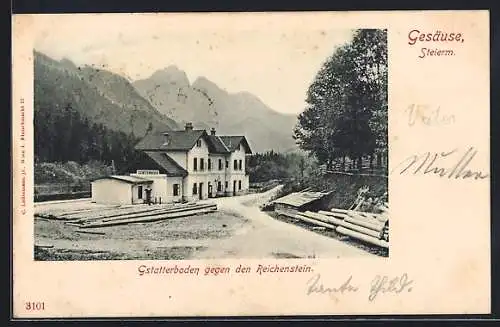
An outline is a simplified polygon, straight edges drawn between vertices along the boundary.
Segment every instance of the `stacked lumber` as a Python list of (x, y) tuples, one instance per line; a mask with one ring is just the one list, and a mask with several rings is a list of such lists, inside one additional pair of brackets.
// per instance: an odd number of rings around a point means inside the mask
[(172, 208), (179, 208), (194, 204), (167, 204), (150, 206), (148, 205), (117, 205), (97, 206), (92, 204), (87, 207), (76, 209), (51, 209), (51, 208), (40, 210), (35, 213), (35, 216), (50, 219), (79, 222), (81, 220), (85, 220), (98, 219), (141, 213), (153, 212), (159, 210), (164, 210)]
[(334, 230), (338, 233), (353, 238), (381, 247), (388, 248), (389, 244), (388, 217), (386, 213), (380, 214), (375, 214), (349, 210), (339, 209), (334, 208), (329, 211), (325, 211), (313, 212), (309, 211), (296, 213), (295, 218), (306, 222), (312, 224)]
[(66, 223), (68, 224), (82, 228), (93, 228), (111, 226), (135, 223), (153, 222), (163, 220), (203, 214), (209, 213), (217, 210), (217, 204), (206, 203), (208, 204), (186, 205), (166, 206), (162, 208), (151, 208), (148, 210), (144, 210), (126, 211), (121, 214), (114, 213), (106, 216), (94, 217), (87, 219), (80, 219)]
[(187, 206), (185, 208), (169, 209), (152, 212), (112, 217), (99, 220), (85, 221), (81, 224), (80, 228), (91, 228), (111, 226), (133, 223), (138, 223), (153, 222), (163, 220), (203, 214), (209, 213), (217, 210), (217, 204), (203, 204), (205, 205)]
[(387, 248), (389, 247), (389, 243), (387, 241), (368, 236), (368, 235), (358, 232), (350, 230), (350, 229), (340, 226), (335, 230), (339, 233), (356, 239), (361, 240), (374, 245), (381, 247)]
[(48, 219), (70, 220), (73, 215), (89, 215), (96, 212), (102, 213), (119, 208), (123, 210), (124, 206), (115, 205), (103, 206), (89, 206), (87, 207), (77, 208), (68, 210), (63, 208), (47, 208), (39, 209), (35, 212), (35, 216)]
[[(175, 204), (169, 204), (149, 206), (150, 205), (142, 205), (108, 206), (104, 207), (100, 206), (92, 206), (84, 208), (74, 209), (47, 209), (36, 213), (36, 216), (46, 219), (62, 220), (68, 225), (83, 228), (103, 227), (133, 223), (137, 223), (158, 221), (166, 219), (176, 218), (209, 213), (217, 210), (217, 205), (212, 203), (205, 203), (201, 204), (193, 203), (185, 203), (183, 204), (177, 203)], [(77, 231), (80, 233), (91, 233), (89, 232)]]

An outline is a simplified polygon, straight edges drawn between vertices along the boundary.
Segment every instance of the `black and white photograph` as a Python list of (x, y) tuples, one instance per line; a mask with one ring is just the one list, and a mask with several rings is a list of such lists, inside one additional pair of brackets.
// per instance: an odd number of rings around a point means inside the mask
[(24, 14), (13, 16), (12, 47), (12, 281), (13, 315), (22, 318), (81, 318), (232, 317), (327, 316), (484, 313), (491, 312), (490, 80), (490, 28), (488, 10), (428, 11), (275, 12)]
[(104, 24), (104, 17), (97, 16), (95, 27), (68, 16), (57, 20), (40, 17), (43, 26), (34, 43), (34, 260), (39, 261), (240, 259), (328, 259), (358, 257), (389, 257), (388, 122), (388, 45), (386, 29), (315, 29), (293, 30), (281, 28), (278, 22), (267, 29), (252, 29), (250, 25), (237, 28), (210, 26), (202, 29), (163, 23), (150, 28), (136, 28), (147, 16), (130, 24)]

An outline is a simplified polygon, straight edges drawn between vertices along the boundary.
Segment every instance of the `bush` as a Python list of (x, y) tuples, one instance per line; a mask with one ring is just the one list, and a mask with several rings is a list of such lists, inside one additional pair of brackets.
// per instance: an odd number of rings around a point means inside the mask
[(377, 176), (355, 175), (324, 173), (318, 172), (308, 177), (300, 180), (291, 179), (284, 183), (283, 188), (274, 196), (272, 200), (285, 196), (291, 193), (302, 191), (308, 189), (313, 192), (324, 191), (332, 191), (331, 195), (327, 199), (326, 207), (333, 208), (348, 209), (355, 201), (358, 195), (358, 191), (363, 187), (367, 186), (369, 190), (367, 197), (377, 198), (382, 197), (388, 192), (388, 179), (385, 177)]
[(109, 175), (112, 173), (112, 168), (100, 162), (90, 162), (85, 164), (81, 164), (71, 161), (64, 163), (37, 163), (34, 167), (34, 177), (36, 186), (46, 185), (47, 186), (62, 186), (60, 185), (73, 186), (77, 189), (82, 190), (88, 187), (91, 181), (97, 178)]

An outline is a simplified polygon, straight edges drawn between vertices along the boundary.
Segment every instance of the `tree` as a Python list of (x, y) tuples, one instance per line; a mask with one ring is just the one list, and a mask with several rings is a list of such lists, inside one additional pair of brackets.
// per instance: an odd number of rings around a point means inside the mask
[(387, 83), (387, 32), (383, 30), (364, 29), (356, 32), (351, 43), (351, 54), (349, 57), (353, 62), (353, 70), (356, 78), (352, 78), (352, 86), (349, 90), (354, 90), (358, 92), (353, 96), (356, 98), (358, 111), (362, 114), (367, 116), (361, 121), (369, 124), (362, 129), (367, 133), (365, 149), (363, 147), (361, 153), (371, 155), (377, 153), (385, 155), (387, 151)]
[(372, 156), (377, 151), (383, 152), (387, 145), (387, 34), (385, 30), (364, 30), (354, 31), (352, 41), (336, 49), (334, 53), (324, 63), (307, 91), (305, 111), (298, 116), (298, 121), (294, 131), (294, 138), (300, 147), (316, 157), (321, 164), (326, 164), (328, 168), (339, 158), (349, 157), (361, 161), (361, 157), (368, 155)]
[(101, 124), (91, 123), (86, 117), (82, 118), (78, 111), (74, 110), (69, 103), (62, 112), (58, 112), (49, 110), (35, 110), (34, 119), (35, 141), (35, 158), (37, 162), (64, 162), (73, 161), (82, 164), (96, 160), (110, 165), (113, 160), (121, 165), (136, 155), (134, 147), (138, 140), (133, 133), (128, 135), (122, 132), (119, 132), (108, 129)]

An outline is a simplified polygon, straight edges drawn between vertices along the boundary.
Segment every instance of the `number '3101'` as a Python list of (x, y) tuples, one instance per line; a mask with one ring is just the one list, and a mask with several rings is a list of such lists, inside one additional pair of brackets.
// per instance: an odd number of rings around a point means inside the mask
[(25, 302), (25, 309), (28, 311), (40, 311), (45, 309), (44, 306), (44, 302)]

